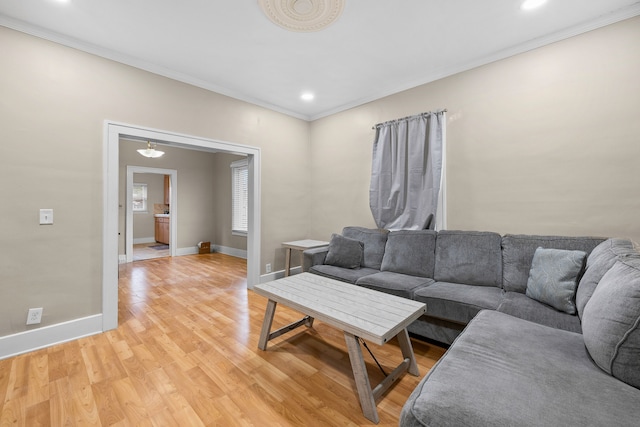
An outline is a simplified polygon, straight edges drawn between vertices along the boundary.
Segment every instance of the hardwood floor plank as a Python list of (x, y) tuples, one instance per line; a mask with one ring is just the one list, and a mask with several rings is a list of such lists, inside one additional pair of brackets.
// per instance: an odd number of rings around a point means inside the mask
[[(0, 361), (0, 426), (157, 426), (367, 426), (372, 424), (362, 415), (343, 333), (317, 320), (311, 328), (301, 328), (270, 341), (265, 352), (257, 348), (267, 300), (246, 288), (246, 261), (214, 253), (172, 258), (160, 258), (121, 265), (119, 285), (119, 327), (115, 330)], [(412, 339), (420, 376), (404, 375), (377, 403), (381, 426), (397, 425), (402, 405), (420, 380), (445, 352), (444, 348)], [(383, 346), (367, 344), (388, 373), (403, 357), (397, 342), (393, 341)], [(278, 305), (273, 323), (274, 329), (301, 319), (301, 313)], [(366, 367), (374, 385), (384, 377), (371, 356), (363, 349)]]

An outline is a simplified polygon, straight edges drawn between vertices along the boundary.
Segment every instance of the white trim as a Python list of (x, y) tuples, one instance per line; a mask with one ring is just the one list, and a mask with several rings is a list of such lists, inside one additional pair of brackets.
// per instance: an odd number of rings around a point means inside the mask
[(119, 143), (121, 137), (131, 137), (135, 139), (161, 141), (167, 145), (204, 151), (227, 152), (247, 155), (249, 164), (249, 233), (247, 237), (247, 286), (252, 289), (260, 280), (261, 206), (261, 148), (220, 141), (104, 120), (103, 164), (103, 281), (102, 285), (103, 307), (103, 331), (117, 328), (118, 322), (118, 207)]
[[(228, 247), (217, 245), (211, 245), (211, 252), (216, 252), (239, 258), (243, 259), (247, 259), (247, 251), (245, 250)], [(178, 256), (190, 255), (199, 254), (199, 250), (198, 246), (194, 246), (190, 247), (184, 247), (178, 249)]]
[[(260, 283), (266, 283), (278, 279), (285, 277), (284, 270), (280, 270), (275, 272), (264, 274), (260, 276)], [(290, 275), (299, 274), (303, 272), (301, 266), (300, 266), (290, 268)]]
[(155, 238), (153, 235), (152, 237), (148, 237), (136, 238), (133, 239), (133, 244), (140, 244), (153, 243), (155, 242)]
[(11, 335), (0, 337), (0, 359), (3, 359), (59, 344), (65, 342), (100, 333), (103, 331), (103, 322), (102, 315), (99, 314), (86, 317), (39, 328)]
[(187, 247), (177, 248), (176, 252), (176, 256), (182, 256), (198, 254), (199, 250), (198, 246), (190, 246), (192, 247)]
[(133, 217), (134, 213), (132, 208), (133, 198), (133, 175), (136, 173), (147, 173), (163, 175), (170, 175), (171, 198), (170, 203), (171, 208), (169, 249), (171, 257), (176, 255), (175, 244), (177, 237), (177, 220), (179, 211), (177, 201), (177, 170), (127, 165), (126, 172), (126, 207), (125, 212), (126, 216), (125, 227), (125, 253), (127, 258), (127, 262), (133, 262), (133, 245), (135, 242), (133, 236)]
[(213, 245), (212, 247), (212, 251), (228, 255), (233, 256), (238, 258), (247, 259), (247, 251), (245, 250), (234, 248), (217, 245)]

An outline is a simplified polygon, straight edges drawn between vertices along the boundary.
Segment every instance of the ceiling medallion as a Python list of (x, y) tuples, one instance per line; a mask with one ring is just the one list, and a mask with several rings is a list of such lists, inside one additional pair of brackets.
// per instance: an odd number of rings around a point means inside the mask
[(344, 8), (344, 0), (258, 0), (259, 5), (265, 14), (272, 22), (281, 27), (291, 31), (302, 32), (312, 32), (321, 30), (330, 25), (339, 18)]

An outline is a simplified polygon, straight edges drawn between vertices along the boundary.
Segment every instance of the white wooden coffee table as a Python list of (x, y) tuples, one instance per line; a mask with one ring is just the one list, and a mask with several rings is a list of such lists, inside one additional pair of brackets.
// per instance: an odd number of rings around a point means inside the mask
[[(426, 312), (426, 304), (418, 302), (323, 277), (309, 273), (304, 273), (254, 286), (253, 291), (269, 299), (266, 309), (258, 346), (262, 350), (266, 350), (268, 341), (303, 325), (311, 328), (315, 318), (343, 331), (348, 350), (360, 402), (365, 417), (374, 422), (379, 422), (375, 401), (406, 371), (418, 377), (419, 373), (406, 326)], [(381, 382), (372, 390), (358, 337), (380, 345), (384, 344), (397, 335), (404, 360)], [(272, 323), (277, 303), (290, 307), (306, 315), (303, 319), (271, 332)]]

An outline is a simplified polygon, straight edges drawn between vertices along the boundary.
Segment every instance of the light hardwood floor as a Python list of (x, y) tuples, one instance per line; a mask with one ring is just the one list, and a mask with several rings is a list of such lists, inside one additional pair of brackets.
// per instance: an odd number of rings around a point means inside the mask
[[(345, 342), (341, 332), (317, 320), (312, 330), (304, 328), (271, 341), (266, 351), (258, 350), (257, 345), (267, 300), (246, 289), (246, 264), (244, 260), (216, 253), (212, 254), (154, 259), (120, 266), (119, 326), (116, 330), (0, 361), (0, 426), (202, 426), (334, 426), (371, 425), (360, 409)], [(404, 375), (377, 404), (381, 426), (396, 426), (402, 405), (420, 380), (444, 352), (443, 348), (412, 339), (421, 377)], [(400, 349), (395, 341), (383, 346), (368, 344), (387, 372), (400, 361)], [(281, 326), (301, 317), (295, 311), (278, 306), (273, 327)], [(382, 375), (369, 354), (364, 351), (372, 383), (379, 383)]]
[(133, 246), (133, 261), (137, 261), (155, 258), (166, 257), (170, 256), (170, 249), (156, 249), (151, 246), (161, 245), (156, 242), (151, 243), (135, 244)]

